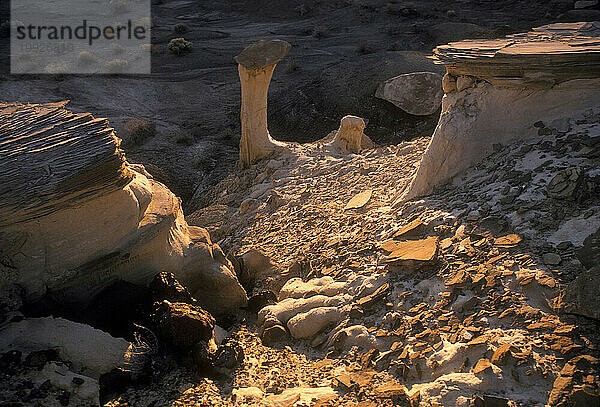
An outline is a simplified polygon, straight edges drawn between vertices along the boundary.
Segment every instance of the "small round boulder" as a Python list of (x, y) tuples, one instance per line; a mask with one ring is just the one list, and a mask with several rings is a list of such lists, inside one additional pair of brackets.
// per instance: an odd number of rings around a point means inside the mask
[(403, 74), (387, 80), (379, 86), (375, 94), (376, 97), (390, 102), (404, 111), (413, 115), (424, 116), (433, 114), (440, 108), (443, 95), (442, 82), (442, 76), (436, 73), (430, 72), (418, 72), (416, 73)]

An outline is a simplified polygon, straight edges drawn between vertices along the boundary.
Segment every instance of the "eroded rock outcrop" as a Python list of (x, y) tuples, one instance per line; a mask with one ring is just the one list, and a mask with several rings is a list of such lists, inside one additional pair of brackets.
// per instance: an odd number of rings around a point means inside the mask
[(493, 152), (494, 145), (507, 143), (515, 138), (526, 138), (540, 131), (533, 124), (539, 121), (560, 126), (560, 120), (574, 116), (596, 105), (600, 99), (600, 64), (598, 38), (600, 34), (600, 24), (594, 23), (555, 24), (536, 28), (527, 33), (511, 35), (501, 40), (467, 40), (438, 47), (433, 52), (448, 70), (443, 82), (445, 93), (440, 120), (425, 154), (411, 183), (401, 196), (400, 202), (431, 193), (434, 187), (443, 183)]
[(0, 288), (16, 284), (23, 286), (27, 301), (35, 300), (47, 294), (60, 303), (85, 303), (109, 284), (119, 279), (138, 284), (148, 284), (159, 271), (170, 271), (182, 282), (207, 310), (218, 313), (227, 312), (245, 304), (247, 297), (219, 246), (213, 243), (205, 229), (186, 225), (179, 199), (162, 184), (129, 166), (119, 147), (120, 142), (106, 120), (94, 118), (91, 114), (75, 114), (65, 109), (66, 102), (38, 105), (11, 103), (0, 105), (0, 218)]

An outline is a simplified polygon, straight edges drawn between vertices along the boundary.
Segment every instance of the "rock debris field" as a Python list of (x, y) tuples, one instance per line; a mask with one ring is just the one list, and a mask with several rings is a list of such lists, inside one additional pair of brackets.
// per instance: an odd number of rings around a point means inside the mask
[(244, 356), (241, 365), (216, 378), (198, 378), (182, 368), (169, 371), (147, 385), (128, 390), (110, 405), (258, 405), (273, 406), (328, 405), (485, 406), (596, 405), (598, 401), (598, 300), (589, 285), (597, 287), (598, 239), (579, 232), (600, 227), (597, 166), (600, 155), (599, 109), (565, 122), (560, 130), (537, 122), (538, 136), (500, 148), (482, 164), (471, 168), (460, 178), (425, 198), (393, 207), (389, 204), (408, 182), (426, 146), (427, 138), (347, 155), (332, 154), (320, 143), (295, 147), (225, 179), (212, 192), (213, 204), (187, 217), (188, 223), (204, 225), (230, 256), (249, 294), (267, 289), (279, 292), (278, 301), (260, 310), (257, 318), (249, 312), (226, 332), (242, 344)]

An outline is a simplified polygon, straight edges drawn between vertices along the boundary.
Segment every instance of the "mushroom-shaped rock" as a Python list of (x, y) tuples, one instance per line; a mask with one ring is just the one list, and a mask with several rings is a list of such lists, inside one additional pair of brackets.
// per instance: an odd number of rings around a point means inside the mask
[(238, 64), (238, 69), (241, 85), (241, 127), (242, 133), (240, 143), (240, 166), (246, 167), (270, 154), (286, 144), (274, 140), (269, 134), (267, 124), (267, 99), (269, 84), (276, 65), (290, 50), (291, 46), (288, 42), (280, 40), (261, 40), (246, 47), (235, 59)]
[(341, 149), (339, 150), (355, 153), (359, 153), (364, 148), (372, 148), (374, 144), (363, 132), (365, 127), (365, 123), (363, 119), (356, 116), (348, 115), (341, 118), (340, 125), (329, 145)]
[(443, 95), (442, 86), (442, 76), (436, 73), (430, 72), (417, 72), (415, 73), (403, 74), (387, 80), (379, 86), (375, 94), (376, 97), (386, 100), (408, 113), (414, 115), (430, 115), (436, 112), (440, 107)]
[(596, 23), (560, 23), (534, 28), (531, 32), (511, 35), (504, 39), (490, 40), (467, 40), (437, 47), (433, 53), (446, 66), (447, 74), (443, 84), (446, 94), (443, 99), (440, 119), (421, 162), (411, 183), (398, 199), (397, 204), (413, 198), (431, 193), (434, 187), (446, 182), (470, 166), (482, 160), (494, 151), (493, 145), (509, 143), (516, 139), (535, 135), (539, 131), (534, 125), (537, 121), (548, 122), (558, 119), (573, 118), (599, 103), (600, 97), (600, 25)]

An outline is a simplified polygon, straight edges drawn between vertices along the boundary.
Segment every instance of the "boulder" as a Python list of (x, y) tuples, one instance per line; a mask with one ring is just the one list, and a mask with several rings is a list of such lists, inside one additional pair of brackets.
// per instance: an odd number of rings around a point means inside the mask
[(585, 238), (583, 245), (577, 252), (577, 257), (584, 267), (588, 269), (594, 267), (600, 267), (600, 228), (594, 233)]
[(151, 317), (158, 328), (161, 336), (176, 348), (182, 351), (186, 351), (190, 349), (199, 342), (203, 342), (207, 343), (213, 339), (213, 333), (215, 321), (211, 315), (200, 307), (184, 303), (172, 303), (165, 300), (155, 304), (155, 308)]
[(10, 323), (0, 328), (0, 353), (17, 350), (26, 353), (38, 351), (36, 358), (44, 356), (42, 367), (51, 358), (45, 357), (47, 349), (56, 349), (61, 360), (70, 362), (77, 373), (96, 378), (116, 368), (124, 367), (124, 356), (129, 346), (129, 342), (121, 338), (115, 338), (107, 333), (84, 324), (70, 321), (62, 318), (45, 317), (43, 318), (27, 318), (21, 321)]
[(233, 310), (245, 305), (247, 298), (234, 273), (231, 265), (204, 229), (188, 226), (184, 219), (180, 201), (162, 184), (131, 168), (119, 147), (120, 141), (105, 119), (96, 119), (90, 113), (76, 114), (65, 109), (65, 102), (30, 106), (18, 103), (0, 104), (0, 184), (4, 186), (0, 191), (0, 258), (0, 289), (16, 284), (23, 287), (26, 301), (34, 301), (47, 294), (60, 303), (72, 303), (84, 305), (104, 288), (119, 279), (146, 286), (159, 271), (172, 272), (206, 308), (219, 313)]
[(429, 237), (424, 239), (401, 241), (395, 243), (395, 248), (389, 255), (387, 259), (388, 263), (397, 265), (401, 265), (413, 268), (417, 268), (426, 265), (430, 264), (436, 260), (438, 248), (438, 241), (437, 237)]
[(433, 114), (440, 108), (443, 94), (442, 83), (442, 77), (439, 73), (425, 72), (417, 72), (415, 73), (403, 74), (387, 80), (378, 87), (375, 96), (381, 99), (387, 100), (409, 114), (422, 116)]
[(598, 295), (598, 287), (600, 287), (600, 267), (596, 267), (582, 273), (573, 281), (569, 284), (565, 291), (565, 295), (562, 299), (563, 303), (563, 311), (569, 313), (581, 315), (598, 320), (600, 320), (600, 298)]
[(331, 324), (340, 322), (346, 314), (343, 310), (337, 307), (319, 307), (296, 315), (288, 321), (287, 325), (291, 335), (295, 338), (310, 338)]

